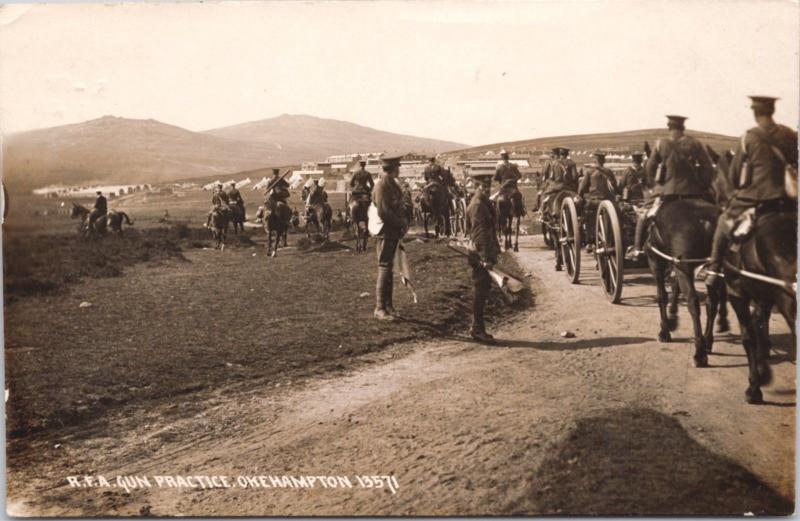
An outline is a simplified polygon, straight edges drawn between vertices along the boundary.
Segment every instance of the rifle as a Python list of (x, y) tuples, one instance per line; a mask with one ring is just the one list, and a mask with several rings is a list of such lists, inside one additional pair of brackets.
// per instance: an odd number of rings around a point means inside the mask
[[(493, 269), (486, 269), (492, 279), (501, 290), (506, 290), (511, 293), (514, 294), (518, 293), (524, 289), (524, 284), (518, 279), (503, 271), (496, 267), (491, 268)], [(447, 247), (463, 256), (468, 258), (469, 254), (447, 243)], [(455, 241), (457, 244), (462, 245), (459, 241)]]
[(266, 192), (267, 194), (271, 191), (272, 191), (275, 186), (280, 181), (286, 178), (292, 171), (291, 169), (287, 169), (283, 174), (278, 177), (278, 179), (273, 182), (269, 182), (266, 188)]

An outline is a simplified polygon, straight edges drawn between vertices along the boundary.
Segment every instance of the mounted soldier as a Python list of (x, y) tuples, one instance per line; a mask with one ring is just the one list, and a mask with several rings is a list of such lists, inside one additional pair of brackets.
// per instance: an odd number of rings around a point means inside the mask
[(436, 162), (436, 156), (429, 156), (429, 163), (426, 167), (423, 174), (426, 184), (426, 189), (428, 184), (433, 183), (437, 183), (442, 186), (445, 186), (444, 177), (444, 168)]
[(576, 164), (573, 160), (569, 158), (570, 149), (566, 147), (559, 147), (559, 156), (560, 154), (559, 162), (562, 166), (564, 173), (564, 180), (566, 184), (566, 189), (573, 191), (576, 191), (578, 187), (578, 181), (579, 177)]
[(713, 165), (706, 149), (697, 139), (685, 135), (685, 116), (667, 115), (670, 137), (657, 141), (654, 149), (647, 162), (645, 170), (648, 182), (653, 181), (656, 186), (657, 193), (652, 206), (643, 219), (638, 220), (634, 247), (625, 256), (636, 261), (643, 253), (642, 249), (645, 233), (662, 205), (672, 201), (686, 199), (709, 199), (709, 190), (713, 174)]
[(521, 193), (518, 188), (518, 182), (521, 177), (517, 164), (509, 162), (509, 153), (505, 150), (500, 151), (501, 160), (497, 166), (493, 180), (500, 182), (500, 194), (512, 203), (513, 215), (518, 216), (525, 215), (524, 201)]
[(97, 190), (96, 194), (97, 196), (88, 219), (88, 229), (96, 232), (96, 228), (95, 224), (97, 220), (106, 216), (108, 212), (108, 205), (106, 197), (103, 196), (102, 191)]
[(486, 330), (485, 323), (485, 308), (491, 285), (491, 278), (488, 271), (496, 264), (500, 249), (497, 237), (498, 218), (495, 207), (490, 199), (489, 194), (491, 189), (492, 175), (479, 173), (472, 175), (476, 188), (467, 208), (467, 227), (470, 237), (468, 261), (472, 269), (472, 279), (474, 287), (473, 316), (470, 334), (472, 338), (480, 342), (493, 343), (494, 339)]
[(536, 208), (544, 214), (546, 209), (543, 205), (545, 205), (545, 194), (548, 193), (549, 184), (552, 177), (554, 167), (553, 163), (558, 161), (559, 155), (559, 150), (557, 146), (551, 149), (549, 159), (545, 162), (541, 176), (540, 187), (537, 194), (537, 203)]
[(399, 175), (401, 156), (383, 156), (382, 161), (382, 172), (373, 190), (373, 204), (370, 217), (370, 230), (376, 238), (376, 251), (378, 263), (378, 271), (376, 285), (376, 306), (374, 312), (375, 319), (393, 321), (396, 313), (392, 305), (393, 293), (393, 274), (395, 254), (400, 241), (407, 231), (408, 227), (402, 189), (396, 180)]
[(227, 193), (223, 189), (223, 184), (219, 181), (213, 190), (211, 202), (212, 206), (208, 214), (207, 219), (206, 227), (210, 229), (212, 216), (216, 212), (229, 212), (229, 198)]
[(319, 179), (309, 180), (305, 187), (308, 192), (306, 203), (307, 209), (320, 204), (327, 203), (328, 199), (328, 193), (324, 190), (325, 182), (324, 177)]
[(374, 182), (371, 174), (365, 169), (367, 162), (364, 160), (360, 160), (359, 163), (360, 169), (355, 173), (354, 173), (350, 181), (351, 192), (353, 195), (354, 199), (362, 198), (371, 199), (371, 194), (374, 187)]
[(587, 225), (587, 252), (592, 252), (595, 239), (595, 227), (598, 207), (601, 201), (606, 200), (614, 201), (618, 190), (616, 179), (612, 171), (604, 166), (606, 153), (598, 151), (593, 154), (595, 158), (595, 163), (582, 179), (577, 194), (585, 200), (583, 212)]
[(275, 211), (278, 203), (285, 203), (290, 196), (289, 189), (289, 184), (285, 179), (288, 171), (281, 177), (279, 168), (273, 168), (273, 174), (268, 183), (265, 192), (266, 199), (264, 204), (265, 212), (264, 221), (266, 222), (271, 214)]
[(242, 217), (244, 220), (245, 212), (245, 204), (243, 200), (242, 196), (240, 192), (236, 187), (236, 181), (230, 181), (230, 187), (227, 192), (229, 203), (231, 205), (241, 208)]
[(620, 193), (624, 201), (629, 202), (642, 202), (645, 198), (645, 174), (643, 166), (643, 154), (640, 152), (632, 152), (632, 158), (633, 164), (628, 167), (622, 182), (619, 187)]
[(730, 179), (737, 190), (724, 212), (720, 215), (713, 239), (711, 258), (707, 268), (706, 285), (713, 286), (717, 279), (734, 230), (747, 214), (753, 224), (760, 214), (797, 212), (797, 192), (798, 136), (796, 131), (786, 126), (775, 123), (773, 119), (776, 98), (763, 96), (751, 96), (751, 105), (757, 125), (745, 132), (737, 146), (729, 171)]

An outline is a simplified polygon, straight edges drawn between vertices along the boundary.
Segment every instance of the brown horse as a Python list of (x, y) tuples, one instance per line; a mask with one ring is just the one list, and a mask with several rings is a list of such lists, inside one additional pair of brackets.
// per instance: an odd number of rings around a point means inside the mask
[[(726, 255), (723, 267), (724, 280), (742, 332), (742, 343), (748, 358), (749, 374), (749, 384), (745, 396), (748, 403), (755, 404), (764, 402), (761, 387), (771, 382), (772, 372), (768, 362), (771, 345), (768, 326), (771, 310), (776, 307), (786, 321), (795, 340), (797, 259), (797, 228), (798, 222), (796, 202), (789, 199), (768, 204), (763, 204), (756, 208), (755, 219), (755, 229), (736, 244)], [(731, 156), (727, 154), (720, 158), (715, 171), (715, 186), (720, 187), (719, 198), (728, 201), (733, 193), (728, 174)], [(757, 309), (755, 313), (751, 312), (751, 304)]]
[(112, 232), (119, 236), (123, 235), (123, 222), (131, 227), (134, 223), (126, 213), (118, 210), (112, 210), (95, 220), (93, 226), (89, 226), (89, 217), (92, 211), (77, 203), (73, 202), (73, 207), (71, 213), (71, 219), (80, 218), (80, 223), (78, 227), (78, 233), (83, 237), (101, 237), (106, 234), (107, 228), (111, 228)]
[[(282, 237), (285, 248), (287, 241), (288, 229), (293, 213), (290, 207), (284, 201), (278, 201), (275, 205), (275, 211), (269, 212), (264, 221), (264, 225), (268, 240), (267, 243), (267, 256), (276, 257), (280, 243)], [(273, 249), (273, 235), (275, 241)]]
[[(312, 195), (311, 200), (306, 209), (306, 230), (308, 239), (311, 239), (310, 225), (313, 224), (315, 226), (317, 235), (322, 237), (325, 242), (329, 239), (330, 232), (332, 225), (333, 212), (331, 206), (325, 200), (319, 199), (315, 199)], [(302, 200), (309, 200), (310, 191), (308, 187), (304, 187), (302, 194)]]
[(229, 221), (233, 226), (234, 235), (238, 235), (238, 233), (244, 231), (245, 213), (245, 207), (234, 204), (230, 205)]
[(701, 323), (699, 297), (694, 285), (694, 272), (707, 262), (718, 216), (720, 211), (714, 204), (699, 198), (687, 198), (665, 202), (657, 213), (647, 240), (648, 262), (656, 282), (658, 303), (661, 319), (658, 337), (661, 342), (671, 342), (671, 332), (678, 323), (667, 314), (668, 296), (665, 283), (671, 269), (682, 292), (685, 296), (693, 324), (695, 350), (694, 361), (696, 367), (707, 367), (709, 354), (713, 345), (713, 327), (720, 303), (720, 290), (709, 290), (706, 301), (707, 318), (704, 328)]
[(350, 218), (350, 222), (356, 242), (356, 253), (360, 253), (366, 251), (369, 233), (368, 228), (368, 210), (370, 203), (370, 199), (368, 195), (364, 194), (357, 194), (348, 201), (348, 205)]
[[(513, 251), (519, 252), (519, 236), (521, 219), (523, 215), (516, 209), (514, 204), (505, 195), (501, 194), (496, 200), (496, 204), (498, 216), (498, 236), (504, 240), (504, 247), (506, 251), (512, 248), (512, 234), (514, 232)], [(513, 225), (516, 218), (516, 226)]]
[(211, 212), (211, 230), (213, 239), (216, 241), (215, 248), (224, 251), (230, 217), (230, 210), (224, 206), (215, 207)]
[(423, 188), (420, 198), (420, 206), (424, 228), (425, 236), (428, 237), (428, 220), (433, 218), (435, 235), (438, 238), (441, 232), (447, 236), (451, 236), (448, 197), (444, 187), (438, 183), (430, 183)]

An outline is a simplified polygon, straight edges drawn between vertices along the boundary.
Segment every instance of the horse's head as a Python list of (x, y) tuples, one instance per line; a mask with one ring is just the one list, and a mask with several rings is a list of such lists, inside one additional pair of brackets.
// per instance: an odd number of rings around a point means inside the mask
[(72, 208), (70, 216), (72, 218), (85, 217), (91, 212), (87, 208), (73, 201), (72, 204)]
[(731, 181), (729, 171), (733, 155), (730, 150), (726, 150), (722, 155), (718, 154), (709, 147), (707, 147), (712, 160), (715, 164), (711, 186), (711, 190), (715, 200), (718, 204), (723, 205), (727, 203), (733, 195), (735, 191), (735, 187)]

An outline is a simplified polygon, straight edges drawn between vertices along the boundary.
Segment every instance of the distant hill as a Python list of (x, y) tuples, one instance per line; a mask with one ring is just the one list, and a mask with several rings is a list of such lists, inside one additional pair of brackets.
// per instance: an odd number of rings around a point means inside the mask
[(228, 127), (206, 130), (205, 134), (241, 141), (252, 141), (280, 148), (301, 146), (306, 150), (314, 152), (305, 154), (305, 159), (317, 160), (332, 155), (354, 152), (412, 151), (438, 153), (467, 147), (464, 144), (392, 133), (378, 130), (343, 121), (300, 115), (284, 114), (278, 117), (245, 123)]
[(362, 151), (407, 150), (423, 151), (461, 148), (465, 145), (389, 133), (339, 121), (321, 119), (308, 116), (286, 116), (205, 132), (196, 132), (153, 120), (141, 120), (107, 116), (80, 123), (30, 131), (4, 136), (3, 149), (3, 178), (10, 191), (25, 191), (51, 184), (128, 183), (159, 183), (192, 178), (220, 177), (237, 172), (322, 159), (329, 155)]
[[(590, 151), (601, 149), (608, 151), (630, 152), (636, 150), (642, 151), (646, 140), (653, 146), (657, 140), (668, 136), (668, 129), (644, 129), (631, 131), (565, 136), (545, 137), (513, 142), (496, 143), (452, 151), (447, 155), (456, 156), (472, 156), (484, 154), (490, 151), (496, 153), (503, 149), (513, 153), (545, 153), (555, 146), (564, 146), (573, 150)], [(735, 137), (698, 131), (687, 130), (687, 134), (696, 138), (718, 151), (734, 148), (739, 138)]]

